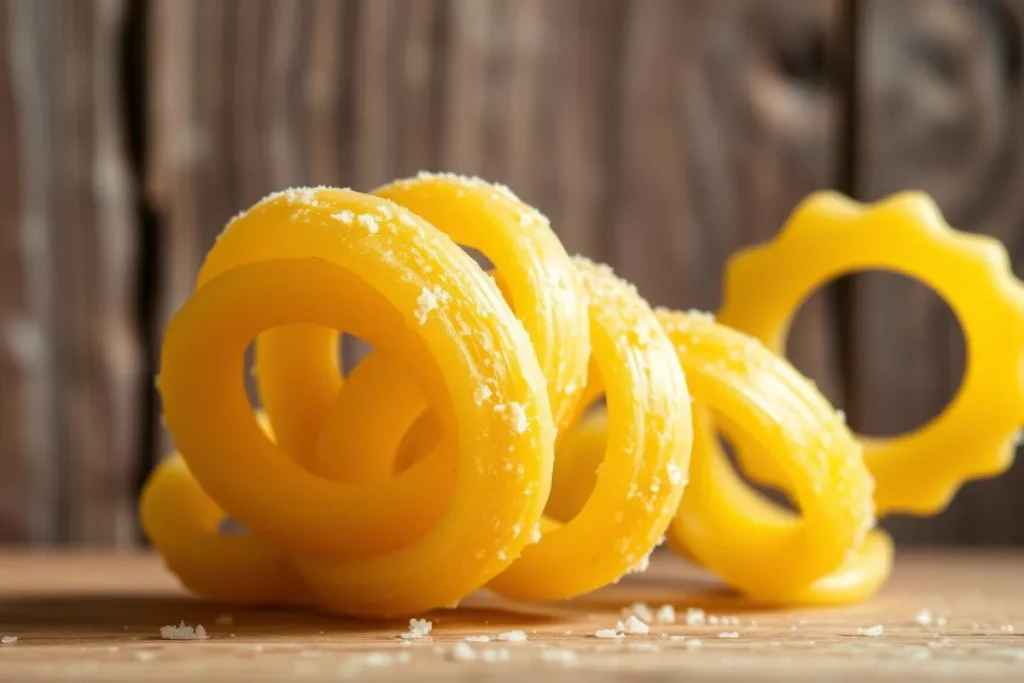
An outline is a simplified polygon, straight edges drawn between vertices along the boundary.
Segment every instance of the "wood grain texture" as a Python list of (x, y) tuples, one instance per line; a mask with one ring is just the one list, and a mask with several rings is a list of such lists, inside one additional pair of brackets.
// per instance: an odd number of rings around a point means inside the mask
[[(0, 555), (0, 635), (18, 637), (17, 643), (0, 645), (0, 679), (24, 681), (56, 680), (113, 681), (202, 679), (212, 681), (299, 680), (478, 681), (662, 681), (675, 680), (860, 681), (1019, 680), (1024, 670), (1024, 603), (1019, 580), (1024, 564), (1021, 554), (907, 555), (898, 559), (895, 576), (877, 599), (853, 607), (812, 610), (764, 611), (720, 590), (715, 582), (665, 554), (656, 558), (647, 572), (580, 599), (548, 605), (513, 604), (485, 594), (470, 597), (459, 608), (424, 615), (434, 623), (430, 639), (404, 645), (397, 636), (409, 628), (405, 622), (351, 622), (309, 612), (229, 607), (197, 601), (185, 596), (152, 556), (38, 555)], [(597, 629), (614, 628), (624, 609), (639, 601), (653, 607), (675, 605), (677, 624), (653, 624), (648, 635), (606, 641), (593, 636)], [(468, 635), (497, 634), (514, 629), (523, 630), (529, 640), (470, 645), (479, 658), (484, 651), (507, 651), (507, 661), (454, 661), (451, 649)], [(205, 642), (170, 642), (159, 639), (159, 627), (180, 622), (204, 625), (211, 637)], [(685, 610), (691, 607), (704, 609), (709, 623), (685, 625)], [(570, 664), (550, 660), (553, 647), (576, 655)], [(857, 631), (874, 626), (882, 628), (877, 636), (864, 636)], [(227, 612), (233, 623), (217, 622)]]
[[(613, 105), (619, 112), (615, 137), (617, 144), (614, 189), (618, 197), (608, 226), (611, 260), (652, 303), (678, 308), (716, 309), (720, 299), (722, 274), (728, 256), (740, 248), (772, 237), (798, 201), (813, 190), (835, 185), (839, 139), (840, 82), (829, 55), (837, 50), (841, 33), (839, 3), (794, 0), (778, 3), (734, 2), (663, 2), (627, 3), (620, 92)], [(843, 402), (832, 298), (827, 292), (809, 301), (790, 335), (789, 357), (841, 406)]]
[[(202, 255), (228, 218), (274, 189), (301, 184), (324, 184), (365, 189), (427, 169), (479, 175), (506, 184), (547, 214), (569, 250), (611, 263), (656, 305), (715, 308), (724, 258), (736, 248), (770, 236), (804, 193), (832, 183), (836, 97), (821, 54), (835, 33), (837, 1), (788, 0), (775, 11), (751, 2), (627, 2), (623, 0), (424, 0), (373, 0), (218, 3), (156, 0), (151, 24), (154, 151), (148, 185), (164, 220), (164, 282), (160, 303), (162, 321), (187, 297)], [(794, 334), (792, 356), (835, 397), (841, 397), (827, 297), (816, 297)], [(347, 356), (349, 365), (362, 351), (356, 347)]]
[[(25, 416), (30, 409), (29, 398), (30, 375), (26, 368), (37, 345), (30, 343), (29, 304), (21, 242), (21, 206), (19, 189), (22, 182), (22, 171), (17, 161), (20, 156), (18, 114), (14, 88), (14, 61), (10, 6), (0, 12), (0, 158), (7, 161), (0, 166), (0, 204), (6, 208), (0, 215), (0, 470), (5, 474), (0, 479), (0, 537), (8, 542), (23, 543), (34, 535), (25, 517), (28, 477), (28, 458), (35, 454), (29, 431), (24, 428)], [(51, 526), (46, 519), (34, 522), (41, 541), (45, 529)]]
[[(869, 201), (906, 188), (923, 189), (935, 197), (950, 223), (960, 229), (994, 235), (1009, 246), (1018, 278), (1024, 273), (1024, 195), (1019, 191), (1024, 178), (1024, 143), (1019, 130), (1024, 112), (1021, 45), (1024, 34), (1024, 3), (1015, 0), (986, 2), (865, 0), (861, 5), (862, 41), (858, 48), (859, 63), (857, 191)], [(873, 433), (890, 433), (918, 425), (939, 412), (960, 383), (965, 351), (961, 331), (949, 309), (925, 288), (895, 277), (855, 278), (853, 317), (856, 384), (852, 387), (851, 423)], [(895, 520), (890, 524), (898, 538), (924, 541), (985, 544), (1024, 542), (1024, 529), (1016, 521), (1024, 512), (1024, 503), (1016, 492), (1024, 485), (1024, 464), (1018, 463), (1009, 474), (994, 480), (969, 484), (944, 514), (935, 520)]]
[[(134, 472), (153, 455), (141, 453), (140, 343), (156, 354), (164, 325), (189, 292), (203, 255), (228, 219), (274, 189), (299, 184), (351, 186), (360, 190), (425, 169), (475, 174), (507, 184), (547, 214), (569, 250), (611, 263), (656, 305), (715, 309), (726, 259), (736, 248), (771, 237), (799, 199), (816, 188), (846, 184), (863, 200), (914, 187), (933, 193), (954, 226), (998, 236), (1009, 245), (1018, 276), (1024, 274), (1022, 166), (1024, 0), (557, 0), (1, 0), (0, 9), (0, 348), (0, 542), (128, 542), (133, 536)], [(791, 335), (789, 357), (849, 414), (854, 426), (876, 434), (901, 430), (936, 414), (958, 384), (965, 348), (950, 314), (922, 289), (883, 276), (851, 279), (842, 301), (829, 289), (807, 301)], [(1023, 513), (1024, 464), (1002, 478), (969, 485), (939, 520), (891, 520), (898, 540), (970, 543), (1024, 543), (1024, 527), (1011, 522)], [(159, 265), (152, 335), (141, 341), (134, 317), (140, 239), (135, 190), (141, 183), (154, 214)], [(127, 30), (145, 51), (143, 168), (134, 174), (125, 158), (126, 117), (120, 46)], [(839, 70), (852, 7), (857, 21), (853, 82)], [(346, 340), (343, 354), (349, 366), (366, 351), (366, 344)], [(146, 24), (125, 28), (127, 8), (145, 8)]]
[(5, 4), (5, 64), (9, 65), (6, 125), (15, 129), (16, 148), (8, 150), (18, 169), (4, 191), (12, 194), (15, 220), (6, 226), (2, 237), (9, 268), (3, 268), (4, 287), (12, 287), (0, 309), (5, 380), (20, 390), (0, 392), (0, 414), (18, 423), (4, 425), (0, 459), (11, 465), (3, 478), (21, 492), (4, 496), (2, 541), (124, 544), (133, 541), (137, 412), (134, 403), (139, 375), (139, 347), (133, 315), (135, 237), (118, 80), (118, 50), (124, 3), (118, 0), (75, 3), (52, 0), (11, 0)]

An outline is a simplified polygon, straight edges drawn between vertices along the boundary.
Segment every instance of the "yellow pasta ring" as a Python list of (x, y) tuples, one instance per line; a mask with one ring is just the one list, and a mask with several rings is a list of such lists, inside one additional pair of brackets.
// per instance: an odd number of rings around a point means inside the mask
[[(1019, 373), (1024, 359), (1024, 290), (1011, 271), (1005, 249), (996, 239), (960, 232), (948, 227), (935, 203), (924, 193), (906, 191), (867, 207), (834, 192), (820, 192), (803, 201), (779, 235), (769, 243), (744, 250), (731, 258), (725, 273), (724, 301), (718, 320), (761, 339), (773, 351), (784, 354), (786, 337), (793, 315), (815, 289), (840, 276), (867, 269), (890, 270), (918, 280), (933, 289), (950, 306), (962, 326), (967, 346), (967, 360), (962, 383), (951, 403), (934, 420), (906, 434), (890, 438), (861, 437), (866, 465), (876, 479), (875, 505), (878, 515), (896, 512), (925, 515), (941, 512), (964, 481), (1001, 474), (1011, 464), (1024, 414), (1024, 391)], [(771, 472), (753, 472), (757, 478), (771, 477)]]
[[(537, 524), (549, 490), (554, 432), (544, 379), (525, 332), (492, 283), (460, 248), (424, 221), (411, 216), (407, 222), (380, 215), (380, 199), (342, 190), (316, 189), (303, 196), (301, 214), (286, 195), (273, 195), (231, 223), (217, 245), (240, 241), (253, 246), (248, 254), (227, 247), (219, 253), (237, 261), (201, 287), (176, 315), (166, 331), (159, 382), (167, 425), (196, 479), (218, 504), (246, 527), (295, 553), (296, 567), (329, 609), (356, 616), (392, 616), (415, 613), (456, 601), (502, 571), (526, 544), (517, 529)], [(401, 488), (401, 475), (378, 486), (352, 486), (320, 479), (298, 467), (261, 433), (252, 416), (238, 372), (247, 342), (266, 329), (296, 324), (350, 330), (401, 362), (429, 399), (443, 431), (457, 446), (457, 488), (439, 524), (406, 546), (375, 555), (364, 548), (376, 544), (373, 512), (416, 491)], [(494, 400), (516, 408), (515, 419), (474, 403), (472, 393), (482, 376), (491, 377)], [(375, 216), (376, 231), (349, 226), (333, 217), (343, 211)], [(463, 336), (456, 322), (460, 318), (474, 331)], [(425, 278), (426, 266), (446, 279)], [(403, 216), (401, 207), (389, 205), (392, 216)]]
[[(771, 606), (837, 606), (861, 601), (877, 593), (891, 573), (893, 560), (893, 542), (882, 530), (872, 530), (867, 536), (863, 544), (832, 573), (805, 585), (775, 586), (771, 595), (760, 595), (758, 603)], [(574, 517), (592, 489), (597, 470), (604, 456), (608, 427), (606, 413), (602, 409), (588, 416), (581, 422), (572, 426), (560, 440), (556, 455), (556, 464), (547, 512), (560, 519)], [(711, 425), (707, 420), (701, 421), (699, 407), (695, 405), (694, 447), (691, 462), (710, 453), (716, 457), (726, 457), (711, 452), (719, 448), (717, 441), (705, 437), (702, 431)], [(668, 547), (676, 554), (696, 564), (702, 563), (688, 548), (680, 533), (669, 533), (666, 538)], [(750, 502), (765, 509), (754, 514), (773, 517), (779, 513), (771, 502), (754, 497)], [(695, 482), (691, 481), (684, 496), (693, 495)]]
[(399, 180), (374, 190), (373, 194), (394, 202), (429, 222), (458, 243), (477, 250), (490, 260), (501, 279), (502, 290), (527, 332), (547, 382), (551, 409), (556, 427), (562, 426), (575, 406), (587, 374), (590, 345), (587, 297), (576, 268), (544, 215), (521, 200), (504, 185), (489, 183), (481, 179), (448, 173), (435, 174), (422, 172), (414, 178)]
[(191, 591), (202, 598), (221, 602), (251, 604), (290, 604), (311, 596), (287, 553), (281, 547), (257, 535), (222, 535), (217, 531), (228, 516), (203, 490), (178, 454), (174, 453), (162, 461), (149, 476), (140, 498), (140, 519), (146, 535), (160, 553), (168, 569)]
[[(218, 532), (228, 515), (202, 490), (178, 453), (174, 453), (162, 461), (148, 477), (140, 496), (139, 506), (140, 520), (144, 533), (160, 554), (169, 570), (192, 592), (205, 599), (228, 603), (275, 605), (309, 601), (311, 594), (284, 549), (256, 535), (223, 535)], [(268, 430), (266, 419), (259, 415), (261, 426)]]
[[(691, 441), (689, 396), (675, 351), (652, 311), (632, 287), (614, 276), (608, 269), (577, 258), (575, 264), (590, 300), (590, 325), (593, 349), (590, 372), (575, 410), (604, 392), (613, 419), (606, 443), (608, 455), (582, 508), (562, 525), (550, 520), (542, 527), (524, 527), (519, 531), (532, 542), (511, 566), (487, 586), (505, 597), (527, 600), (554, 600), (576, 596), (610, 583), (639, 565), (663, 537), (684, 488)], [(363, 406), (352, 400), (349, 411), (336, 411), (337, 435), (367, 432), (389, 435), (404, 433), (418, 406), (413, 405), (399, 377), (380, 368), (373, 382), (374, 390), (396, 398), (387, 411), (374, 410), (373, 397)], [(384, 460), (407, 466), (434, 444), (428, 421), (420, 421), (407, 434), (397, 457), (382, 454)], [(360, 391), (355, 381), (350, 381), (338, 395)], [(489, 406), (493, 400), (489, 393), (476, 397)], [(383, 447), (383, 438), (378, 439), (377, 452)], [(436, 450), (426, 460), (440, 457)], [(437, 486), (436, 482), (423, 482), (424, 486)], [(395, 448), (392, 437), (387, 448)]]
[[(658, 320), (677, 350), (695, 402), (694, 437), (689, 486), (668, 533), (669, 543), (722, 577), (729, 585), (764, 603), (797, 599), (841, 599), (832, 576), (859, 550), (872, 521), (872, 481), (864, 465), (859, 446), (833, 408), (791, 365), (748, 336), (717, 324), (705, 315), (658, 311)], [(765, 460), (794, 496), (804, 516), (798, 518), (763, 499), (739, 478), (719, 446), (714, 426), (724, 429), (747, 452), (748, 460)], [(577, 473), (593, 471), (599, 459), (592, 437), (585, 441), (568, 440), (561, 443), (590, 449), (589, 453), (564, 454), (559, 448), (550, 504), (563, 505), (581, 497), (570, 490), (587, 482)], [(860, 577), (859, 589), (866, 590), (875, 577)], [(710, 409), (715, 411), (716, 426), (704, 414)]]
[[(198, 275), (194, 299), (214, 280), (233, 269), (268, 261), (306, 258), (338, 262), (338, 250), (366, 239), (373, 261), (383, 261), (386, 268), (401, 271), (401, 259), (412, 258), (391, 246), (399, 234), (447, 254), (454, 247), (419, 219), (391, 204), (386, 217), (379, 208), (388, 202), (358, 193), (327, 188), (293, 188), (269, 196), (232, 220), (210, 250)], [(328, 479), (314, 464), (321, 429), (329, 416), (342, 383), (337, 361), (338, 330), (323, 325), (279, 324), (260, 332), (255, 344), (255, 372), (263, 409), (275, 436), (275, 447), (309, 472)], [(451, 468), (441, 459), (430, 459), (400, 477), (334, 492), (321, 507), (322, 528), (308, 522), (303, 525), (310, 537), (298, 543), (314, 551), (327, 546), (315, 539), (332, 534), (348, 554), (372, 555), (398, 549), (424, 536), (448, 501), (438, 499), (440, 491), (422, 488), (420, 480), (442, 480)], [(345, 302), (352, 309), (348, 315), (367, 327), (365, 333), (393, 337), (397, 355), (428, 357), (420, 339), (389, 304), (358, 278)], [(409, 516), (397, 519), (394, 511), (396, 500), (409, 500)], [(391, 331), (372, 327), (390, 316)], [(363, 298), (374, 311), (366, 315), (356, 302)], [(413, 271), (405, 271), (403, 283), (414, 285)], [(259, 525), (246, 521), (248, 527), (258, 532)], [(246, 495), (249, 506), (257, 503)], [(183, 450), (187, 462), (191, 454)]]
[[(763, 605), (838, 604), (858, 599), (877, 589), (889, 574), (890, 564), (874, 540), (866, 545), (865, 534), (873, 517), (863, 510), (859, 518), (851, 518), (852, 524), (839, 522), (830, 526), (828, 511), (816, 509), (833, 496), (843, 496), (845, 482), (835, 476), (827, 485), (813, 477), (806, 479), (820, 499), (809, 506), (806, 493), (800, 503), (802, 519), (782, 509), (747, 487), (732, 467), (718, 443), (716, 432), (722, 422), (717, 416), (713, 421), (702, 407), (694, 414), (694, 449), (692, 458), (690, 491), (682, 503), (668, 533), (671, 548), (685, 547), (685, 554), (720, 577), (728, 584)], [(807, 520), (820, 522), (817, 529), (806, 527)], [(835, 536), (829, 536), (829, 528), (835, 529)]]
[(659, 320), (676, 347), (697, 406), (714, 412), (715, 426), (741, 443), (748, 461), (762, 459), (781, 476), (802, 514), (799, 518), (765, 502), (740, 479), (718, 446), (714, 430), (695, 413), (694, 451), (690, 470), (691, 490), (684, 499), (670, 531), (701, 562), (733, 586), (754, 597), (764, 599), (802, 587), (838, 569), (859, 546), (873, 524), (872, 481), (864, 465), (860, 447), (833, 408), (792, 366), (753, 338), (716, 323), (706, 315), (659, 311)]
[(606, 452), (587, 498), (575, 515), (563, 524), (551, 523), (538, 542), (525, 548), (521, 557), (489, 584), (489, 588), (506, 597), (523, 600), (557, 600), (576, 596), (620, 579), (626, 573), (645, 568), (648, 555), (662, 540), (686, 486), (692, 440), (690, 396), (674, 347), (652, 311), (633, 286), (616, 277), (609, 268), (578, 257), (574, 259), (590, 298), (591, 334), (593, 353), (584, 399), (605, 394), (608, 418)]
[[(564, 426), (585, 381), (590, 350), (586, 294), (575, 267), (544, 216), (512, 194), (508, 188), (476, 178), (423, 172), (414, 178), (400, 180), (377, 189), (373, 193), (404, 208), (398, 219), (407, 219), (407, 211), (421, 217), (460, 244), (476, 249), (493, 262), (504, 294), (529, 335), (547, 382), (549, 398), (556, 427)], [(363, 449), (358, 458), (340, 458), (334, 455), (342, 449), (352, 450), (347, 443), (365, 432), (403, 434), (408, 420), (427, 406), (423, 401), (408, 403), (417, 392), (392, 371), (386, 378), (383, 363), (372, 363), (372, 370), (363, 370), (364, 388), (340, 390), (334, 406), (324, 415), (324, 425), (330, 425), (329, 436), (321, 434), (310, 468), (322, 475), (333, 479), (358, 481), (368, 472), (388, 473), (394, 466), (395, 449)], [(377, 430), (361, 393), (395, 393), (395, 401), (388, 406), (389, 429)], [(478, 388), (484, 401), (489, 394), (488, 380), (483, 377)]]

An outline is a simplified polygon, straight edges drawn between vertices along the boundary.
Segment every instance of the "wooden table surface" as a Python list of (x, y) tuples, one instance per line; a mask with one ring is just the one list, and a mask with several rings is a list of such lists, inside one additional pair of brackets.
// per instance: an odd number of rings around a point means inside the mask
[[(205, 603), (186, 596), (152, 555), (99, 555), (0, 553), (0, 636), (17, 636), (17, 642), (0, 645), (0, 681), (81, 680), (112, 681), (165, 680), (427, 680), (564, 680), (729, 680), (1024, 680), (1024, 553), (902, 554), (896, 572), (882, 595), (867, 603), (839, 609), (769, 611), (754, 607), (720, 588), (713, 580), (667, 555), (656, 558), (648, 572), (576, 601), (541, 606), (512, 604), (485, 593), (467, 599), (459, 610), (434, 612), (432, 638), (407, 644), (396, 636), (407, 629), (406, 623), (358, 623), (298, 610), (245, 609)], [(674, 604), (679, 616), (675, 625), (653, 625), (649, 635), (610, 640), (594, 638), (594, 630), (614, 627), (622, 608), (639, 600), (654, 608)], [(456, 661), (452, 649), (468, 635), (495, 634), (513, 629), (526, 631), (528, 642), (471, 643), (477, 661)], [(204, 641), (169, 641), (160, 639), (159, 627), (181, 622), (204, 625), (211, 637)], [(683, 615), (688, 607), (700, 607), (719, 622), (689, 627)], [(550, 654), (551, 648), (572, 649), (575, 662), (553, 661), (562, 653)], [(882, 625), (881, 636), (860, 635), (857, 630)], [(488, 656), (499, 661), (484, 661), (484, 650), (506, 650)]]

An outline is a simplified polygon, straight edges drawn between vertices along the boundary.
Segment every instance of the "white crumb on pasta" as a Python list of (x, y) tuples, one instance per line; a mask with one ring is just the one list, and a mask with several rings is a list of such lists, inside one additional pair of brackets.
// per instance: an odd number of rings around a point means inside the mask
[(510, 418), (513, 432), (517, 434), (524, 434), (528, 429), (528, 421), (524, 405), (516, 402), (510, 402), (508, 405), (510, 414)]
[(365, 227), (370, 234), (375, 234), (379, 232), (380, 227), (377, 221), (377, 218), (368, 214), (360, 214), (357, 220), (364, 227)]
[(345, 209), (331, 215), (332, 219), (339, 221), (346, 225), (352, 225), (355, 219), (354, 213), (351, 210)]
[(417, 299), (417, 307), (414, 312), (415, 319), (421, 324), (425, 323), (430, 312), (438, 308), (438, 296), (428, 288), (424, 287)]

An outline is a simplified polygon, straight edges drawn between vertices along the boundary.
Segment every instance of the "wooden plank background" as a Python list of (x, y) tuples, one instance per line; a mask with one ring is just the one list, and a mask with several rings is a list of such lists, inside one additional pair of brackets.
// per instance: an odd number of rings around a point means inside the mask
[[(152, 382), (161, 329), (188, 293), (202, 256), (228, 218), (270, 191), (299, 183), (367, 188), (424, 169), (457, 171), (504, 182), (549, 215), (568, 248), (611, 263), (656, 305), (715, 309), (725, 259), (734, 249), (769, 238), (803, 195), (830, 186), (869, 200), (909, 186), (932, 192), (955, 225), (1004, 239), (1022, 275), (1024, 220), (1021, 59), (1023, 0), (138, 0), (0, 0), (0, 387), (0, 543), (130, 544), (139, 541), (133, 511), (138, 483), (169, 443), (160, 430)], [(882, 273), (846, 278), (814, 296), (799, 314), (789, 354), (863, 432), (892, 434), (934, 416), (955, 390), (963, 365), (963, 343), (949, 310), (922, 287)], [(971, 484), (939, 519), (889, 521), (900, 541), (1021, 544), (1023, 465), (1001, 479)]]

